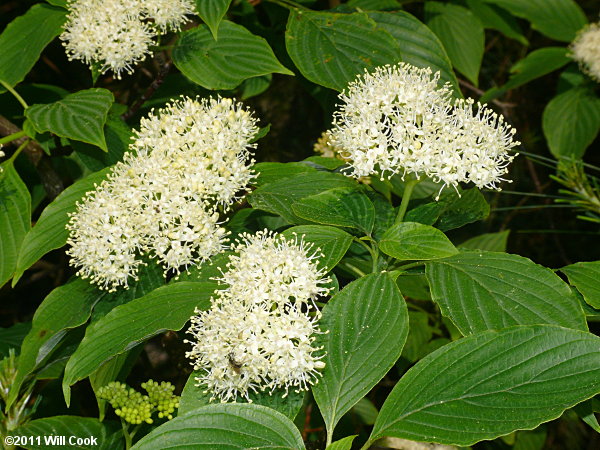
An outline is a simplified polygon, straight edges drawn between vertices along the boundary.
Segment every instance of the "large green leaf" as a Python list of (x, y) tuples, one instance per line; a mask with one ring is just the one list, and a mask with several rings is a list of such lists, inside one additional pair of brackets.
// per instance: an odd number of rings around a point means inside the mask
[(424, 4), (427, 24), (442, 42), (454, 67), (476, 85), (478, 84), (478, 77), (484, 50), (484, 29), (479, 19), (469, 10), (463, 7), (453, 4), (428, 1)]
[(39, 58), (42, 51), (62, 30), (62, 26), (65, 21), (66, 13), (64, 9), (57, 8), (44, 4), (36, 4), (25, 14), (12, 21), (4, 30), (0, 36), (0, 79), (9, 85), (14, 86), (23, 80)]
[(228, 21), (222, 21), (219, 26), (218, 39), (214, 39), (207, 26), (202, 25), (187, 31), (182, 34), (173, 51), (173, 62), (184, 75), (194, 82), (208, 89), (232, 89), (240, 85), (244, 80), (255, 77), (272, 73), (293, 74), (278, 61), (266, 40), (251, 33), (244, 27)]
[(132, 449), (139, 450), (162, 449), (196, 450), (265, 448), (276, 449), (304, 449), (303, 440), (297, 428), (290, 420), (280, 413), (264, 406), (238, 403), (230, 404), (225, 403), (206, 406), (178, 417), (157, 428), (138, 442)]
[(429, 67), (434, 72), (440, 71), (440, 81), (449, 82), (457, 96), (461, 96), (457, 79), (452, 69), (452, 65), (444, 47), (437, 36), (425, 25), (412, 15), (404, 11), (395, 12), (369, 12), (369, 17), (377, 22), (378, 26), (383, 28), (395, 38), (400, 46), (400, 55), (402, 61), (418, 67)]
[(91, 171), (98, 171), (115, 164), (123, 159), (124, 155), (132, 141), (132, 130), (121, 118), (109, 115), (104, 130), (108, 151), (107, 153), (98, 151), (98, 147), (88, 144), (82, 142), (74, 141), (71, 144), (77, 155), (83, 164)]
[(282, 163), (278, 162), (262, 162), (256, 164), (252, 167), (257, 176), (256, 178), (252, 180), (252, 184), (258, 187), (295, 175), (302, 173), (315, 172), (315, 168), (307, 164), (299, 162)]
[(523, 257), (504, 253), (474, 251), (462, 253), (449, 258), (427, 262), (426, 274), (430, 284), (433, 299), (440, 307), (443, 314), (451, 319), (463, 335), (520, 324), (553, 324), (581, 330), (587, 330), (585, 317), (577, 300), (572, 294), (568, 285), (549, 269), (542, 267)]
[(27, 188), (19, 176), (11, 162), (5, 162), (0, 167), (0, 287), (10, 279), (16, 271), (19, 252), (23, 241), (31, 226), (31, 197)]
[(59, 136), (96, 145), (105, 151), (108, 151), (104, 134), (104, 125), (107, 119), (109, 109), (114, 101), (113, 93), (102, 88), (92, 88), (71, 94), (54, 103), (33, 105), (26, 109), (25, 115), (39, 133), (49, 131)]
[(507, 11), (494, 5), (485, 4), (485, 0), (466, 0), (468, 7), (480, 20), (485, 28), (495, 29), (501, 32), (508, 37), (516, 40), (525, 45), (529, 44), (528, 40), (524, 36), (516, 18)]
[(356, 437), (356, 435), (351, 435), (353, 436), (348, 436), (330, 444), (330, 445), (326, 447), (326, 450), (351, 450), (353, 441)]
[(352, 228), (357, 229), (367, 235), (371, 234), (375, 220), (375, 209), (373, 204), (367, 195), (363, 192), (355, 188), (334, 188), (320, 193), (303, 198), (293, 204), (292, 209), (296, 215), (304, 219), (321, 224)]
[(571, 60), (567, 55), (567, 49), (563, 47), (544, 47), (530, 53), (510, 68), (511, 77), (507, 83), (501, 89), (513, 89), (556, 70), (568, 64)]
[(22, 343), (17, 375), (12, 383), (9, 399), (9, 403), (15, 399), (22, 384), (26, 377), (34, 371), (61, 342), (69, 330), (76, 328), (86, 323), (93, 313), (98, 316), (101, 310), (104, 314), (114, 307), (146, 294), (162, 284), (164, 280), (160, 266), (148, 264), (141, 269), (139, 275), (140, 279), (132, 284), (129, 289), (113, 293), (100, 290), (85, 280), (75, 278), (68, 283), (53, 290), (43, 301), (36, 311), (32, 323), (32, 328)]
[[(31, 445), (24, 445), (24, 448), (32, 450), (50, 450), (58, 448), (112, 450), (123, 447), (123, 436), (117, 423), (104, 423), (95, 418), (75, 416), (54, 416), (33, 420), (11, 432), (11, 435), (20, 436), (27, 436)], [(58, 439), (62, 436), (66, 436), (64, 444)]]
[(591, 91), (583, 87), (578, 87), (568, 90), (553, 98), (546, 106), (543, 113), (542, 122), (543, 131), (551, 152), (556, 158), (565, 157), (581, 158), (590, 144), (594, 141), (600, 129), (600, 99)]
[(67, 405), (70, 401), (70, 385), (90, 375), (104, 362), (130, 349), (139, 343), (166, 330), (180, 330), (193, 314), (195, 308), (207, 309), (210, 305), (210, 297), (219, 285), (209, 282), (181, 282), (171, 284), (157, 289), (144, 296), (111, 310), (108, 314), (89, 327), (80, 345), (67, 364), (63, 384), (63, 389)]
[(357, 186), (356, 181), (352, 179), (339, 174), (327, 172), (316, 172), (312, 173), (302, 173), (261, 186), (248, 197), (249, 203), (255, 208), (279, 215), (290, 223), (301, 224), (308, 223), (293, 212), (292, 204), (306, 197), (317, 194), (325, 190), (341, 187), (345, 187), (352, 188)]
[(331, 299), (324, 308), (320, 328), (329, 332), (318, 336), (317, 342), (323, 346), (326, 354), (323, 360), (326, 364), (319, 382), (313, 386), (313, 394), (326, 424), (328, 436), (331, 436), (336, 425), (342, 416), (367, 393), (389, 371), (401, 354), (408, 332), (408, 313), (403, 297), (392, 279), (387, 274), (371, 274), (349, 284)]
[(215, 40), (217, 39), (217, 31), (220, 23), (227, 11), (230, 5), (232, 0), (196, 0), (196, 8), (198, 15), (208, 26)]
[(393, 226), (383, 235), (379, 244), (380, 250), (388, 255), (400, 260), (427, 260), (447, 257), (456, 254), (457, 250), (447, 237), (439, 230), (433, 227), (413, 222), (403, 222)]
[(484, 0), (487, 3), (495, 4), (509, 11), (516, 16), (527, 19), (531, 22), (533, 28), (549, 37), (560, 41), (569, 42), (573, 40), (577, 31), (581, 29), (587, 22), (585, 15), (579, 5), (573, 0)]
[(343, 257), (350, 246), (352, 242), (352, 236), (342, 230), (333, 227), (316, 225), (305, 225), (288, 228), (282, 234), (288, 238), (293, 238), (296, 236), (303, 239), (306, 242), (313, 244), (313, 249), (319, 249), (324, 256), (320, 257), (317, 264), (320, 269), (324, 269), (328, 272), (332, 270)]
[(65, 227), (69, 220), (68, 214), (75, 211), (77, 202), (83, 198), (87, 192), (93, 190), (95, 184), (99, 184), (108, 175), (108, 169), (94, 173), (85, 178), (78, 181), (64, 191), (51, 203), (44, 209), (36, 224), (26, 235), (20, 250), (13, 285), (14, 286), (26, 269), (50, 251), (64, 246), (67, 240), (69, 232)]
[(596, 261), (592, 262), (579, 262), (562, 268), (561, 271), (566, 274), (571, 285), (575, 286), (581, 293), (588, 304), (596, 309), (600, 309), (600, 261)]
[(291, 10), (286, 31), (286, 45), (289, 55), (304, 77), (311, 81), (323, 86), (341, 91), (360, 74), (366, 69), (372, 69), (380, 65), (393, 64), (401, 60), (399, 43), (365, 13), (344, 14), (298, 10)]
[[(250, 391), (248, 394), (251, 401), (249, 402), (243, 397), (236, 398), (236, 403), (251, 403), (261, 405), (276, 410), (293, 421), (303, 404), (305, 392), (291, 390), (287, 392), (282, 389), (276, 389), (271, 393), (270, 391), (257, 393)], [(205, 385), (197, 385), (195, 378), (200, 374), (193, 372), (188, 379), (181, 394), (180, 403), (178, 411), (178, 415), (186, 414), (203, 406), (210, 404), (211, 394)], [(219, 403), (218, 398), (212, 403)]]
[(370, 440), (385, 436), (395, 436), (413, 440), (467, 446), (482, 440), (489, 440), (519, 429), (532, 429), (544, 422), (557, 418), (567, 409), (599, 393), (600, 389), (600, 338), (589, 333), (548, 325), (514, 326), (498, 331), (490, 331), (464, 338), (444, 346), (427, 356), (410, 369), (396, 385), (384, 404), (377, 419)]

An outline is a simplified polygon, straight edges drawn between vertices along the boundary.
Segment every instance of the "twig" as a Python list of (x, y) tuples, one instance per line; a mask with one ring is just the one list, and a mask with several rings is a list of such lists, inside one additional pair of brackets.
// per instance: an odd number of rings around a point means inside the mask
[[(47, 195), (52, 200), (64, 190), (64, 185), (61, 179), (52, 166), (50, 159), (45, 153), (43, 149), (37, 142), (30, 140), (23, 151), (31, 163), (36, 169), (39, 175)], [(2, 115), (0, 115), (0, 136), (6, 136), (21, 132), (22, 130)], [(11, 141), (11, 145), (19, 146), (29, 139), (27, 136)]]
[(157, 89), (161, 86), (170, 70), (172, 65), (172, 61), (167, 60), (161, 67), (156, 77), (140, 98), (121, 116), (125, 120), (127, 120), (134, 116), (137, 112), (143, 105), (143, 104), (153, 96)]
[[(466, 81), (461, 79), (458, 79), (460, 85), (474, 92), (480, 96), (486, 93), (485, 92)], [(517, 106), (515, 103), (502, 102), (496, 99), (491, 102), (503, 109), (503, 114), (506, 115), (505, 111), (510, 108)]]

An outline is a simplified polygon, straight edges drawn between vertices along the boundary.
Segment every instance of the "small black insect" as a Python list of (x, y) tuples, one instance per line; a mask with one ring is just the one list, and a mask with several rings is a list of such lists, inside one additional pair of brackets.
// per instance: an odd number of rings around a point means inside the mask
[(231, 367), (237, 374), (240, 374), (243, 364), (238, 362), (235, 358), (234, 354), (229, 352), (228, 356), (228, 360)]

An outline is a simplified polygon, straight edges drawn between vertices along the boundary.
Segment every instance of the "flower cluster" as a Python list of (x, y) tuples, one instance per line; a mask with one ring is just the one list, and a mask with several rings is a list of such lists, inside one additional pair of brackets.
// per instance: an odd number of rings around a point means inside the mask
[(70, 0), (68, 4), (69, 13), (63, 32), (60, 37), (70, 59), (80, 59), (91, 66), (98, 64), (102, 73), (112, 70), (119, 79), (122, 71), (133, 73), (132, 65), (144, 60), (151, 51), (150, 47), (157, 44), (156, 37), (170, 30), (179, 30), (182, 24), (188, 20), (186, 15), (194, 13), (194, 2), (190, 0)]
[(339, 96), (343, 103), (334, 116), (334, 127), (331, 131), (331, 145), (342, 149), (342, 155), (350, 164), (353, 176), (360, 177), (378, 174), (383, 179), (397, 173), (403, 176), (409, 174), (424, 175), (444, 185), (456, 186), (460, 182), (472, 182), (479, 187), (497, 188), (496, 184), (507, 171), (507, 166), (515, 156), (508, 152), (520, 143), (513, 141), (514, 130), (503, 119), (484, 105), (479, 104), (474, 109), (472, 99), (451, 101), (451, 92), (448, 84), (438, 87), (440, 72), (433, 75), (429, 68), (421, 69), (404, 63), (394, 66), (378, 67), (373, 74), (366, 73), (350, 84), (348, 90)]
[(174, 387), (171, 383), (165, 382), (158, 383), (151, 380), (149, 380), (141, 385), (148, 393), (148, 395), (143, 395), (135, 390), (120, 382), (112, 382), (105, 386), (99, 389), (98, 394), (99, 398), (107, 400), (115, 410), (115, 413), (124, 420), (132, 424), (153, 423), (152, 415), (157, 410), (159, 418), (165, 417), (169, 420), (173, 418), (172, 414), (179, 406), (179, 396), (173, 395)]
[(600, 23), (594, 23), (586, 26), (578, 33), (575, 39), (570, 45), (571, 57), (580, 64), (580, 68), (596, 81), (600, 82)]
[(315, 353), (321, 349), (314, 346), (315, 334), (320, 332), (316, 323), (321, 315), (312, 301), (330, 290), (324, 286), (329, 280), (317, 266), (316, 259), (320, 255), (298, 238), (288, 240), (265, 230), (252, 236), (245, 234), (234, 248), (238, 255), (231, 257), (225, 273), (218, 280), (228, 286), (224, 289), (217, 290), (208, 311), (197, 311), (188, 332), (194, 337), (192, 350), (186, 354), (193, 362), (194, 368), (203, 372), (196, 381), (215, 397), (227, 402), (242, 396), (249, 400), (249, 393), (284, 388), (287, 392), (290, 386), (302, 391), (317, 380), (318, 371), (325, 365)]
[(78, 274), (105, 289), (114, 290), (119, 286), (127, 287), (129, 278), (136, 278), (143, 255), (148, 254), (157, 258), (166, 271), (173, 270), (178, 273), (182, 267), (199, 264), (221, 251), (226, 232), (219, 224), (218, 204), (226, 211), (254, 176), (251, 168), (252, 162), (248, 150), (254, 147), (249, 142), (258, 130), (255, 120), (250, 113), (229, 99), (204, 99), (200, 101), (184, 97), (140, 122), (141, 126), (123, 161), (114, 166), (106, 179), (79, 203), (68, 224), (71, 264), (79, 268)]

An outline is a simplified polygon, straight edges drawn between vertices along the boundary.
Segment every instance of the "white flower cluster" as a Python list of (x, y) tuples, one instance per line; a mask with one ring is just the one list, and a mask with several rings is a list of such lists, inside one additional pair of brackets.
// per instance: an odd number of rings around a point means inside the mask
[(101, 73), (112, 70), (120, 80), (122, 70), (132, 74), (134, 64), (144, 60), (151, 51), (150, 47), (157, 44), (156, 37), (170, 30), (176, 31), (188, 20), (186, 15), (194, 13), (194, 2), (190, 0), (70, 0), (68, 4), (69, 13), (63, 32), (60, 37), (70, 59), (79, 59), (90, 65), (99, 64)]
[(473, 99), (452, 101), (449, 85), (438, 87), (439, 72), (433, 75), (429, 68), (421, 69), (404, 63), (394, 66), (378, 67), (373, 74), (366, 73), (350, 84), (347, 91), (339, 95), (343, 103), (334, 116), (334, 127), (331, 131), (331, 143), (343, 151), (342, 156), (349, 161), (353, 176), (360, 177), (377, 174), (383, 179), (397, 173), (406, 174), (424, 175), (445, 185), (456, 186), (460, 182), (472, 182), (479, 187), (497, 188), (496, 184), (507, 171), (507, 166), (515, 156), (508, 152), (520, 143), (513, 141), (514, 130), (498, 115), (482, 104), (473, 109)]
[(166, 271), (173, 270), (178, 273), (182, 267), (199, 264), (221, 251), (226, 232), (219, 224), (218, 203), (226, 210), (235, 200), (239, 192), (245, 190), (253, 176), (248, 150), (255, 146), (249, 143), (258, 130), (255, 120), (250, 113), (229, 99), (204, 99), (200, 101), (184, 97), (140, 122), (141, 126), (123, 161), (113, 167), (107, 179), (92, 191), (79, 203), (68, 224), (71, 264), (79, 268), (78, 274), (105, 289), (114, 290), (119, 286), (127, 287), (129, 278), (136, 278), (142, 255), (149, 254), (161, 262)]
[(577, 35), (575, 39), (570, 45), (571, 57), (580, 64), (580, 68), (596, 81), (600, 82), (600, 22), (587, 25)]
[(324, 364), (315, 354), (320, 348), (314, 348), (315, 333), (319, 333), (316, 323), (321, 315), (312, 301), (330, 291), (324, 285), (330, 281), (316, 265), (316, 258), (320, 256), (300, 239), (288, 240), (265, 230), (254, 235), (242, 235), (242, 241), (233, 247), (238, 256), (231, 256), (227, 269), (219, 281), (228, 285), (225, 289), (217, 290), (208, 311), (197, 310), (188, 333), (194, 337), (192, 350), (185, 355), (193, 360), (194, 370), (203, 370), (203, 374), (195, 379), (199, 386), (205, 386), (213, 398), (220, 398), (222, 402), (236, 400), (239, 395), (249, 400), (249, 393), (284, 388), (287, 392), (290, 387), (305, 391), (315, 381)]

